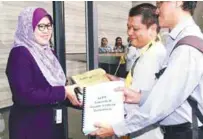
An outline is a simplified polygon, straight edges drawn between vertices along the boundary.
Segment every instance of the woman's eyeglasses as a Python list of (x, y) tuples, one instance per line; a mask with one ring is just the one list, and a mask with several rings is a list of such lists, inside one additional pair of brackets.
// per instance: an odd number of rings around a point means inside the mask
[(52, 24), (48, 23), (50, 24), (38, 24), (37, 26), (40, 31), (44, 31), (47, 27), (47, 30), (52, 30)]

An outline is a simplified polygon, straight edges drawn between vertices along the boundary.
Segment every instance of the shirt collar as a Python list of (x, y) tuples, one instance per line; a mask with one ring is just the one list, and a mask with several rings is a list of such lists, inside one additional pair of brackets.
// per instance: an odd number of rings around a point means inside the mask
[(176, 27), (172, 29), (169, 35), (174, 41), (177, 37), (185, 27), (189, 26), (194, 24), (194, 21), (192, 17), (191, 17), (187, 18), (187, 19), (180, 22), (175, 26)]
[(150, 43), (149, 43), (143, 47), (141, 48), (137, 48), (137, 50), (140, 56), (144, 51), (146, 51), (147, 50), (151, 42), (150, 40)]
[(143, 47), (141, 48), (137, 48), (137, 50), (138, 56), (139, 56), (145, 53), (149, 48), (150, 47), (156, 43), (156, 42), (160, 42), (161, 41), (160, 38), (159, 33), (155, 41), (152, 40), (147, 44)]

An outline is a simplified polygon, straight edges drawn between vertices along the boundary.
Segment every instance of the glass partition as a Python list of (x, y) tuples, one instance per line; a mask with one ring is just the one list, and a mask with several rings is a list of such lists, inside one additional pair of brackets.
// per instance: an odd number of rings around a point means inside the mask
[[(65, 25), (66, 53), (65, 51), (66, 57), (66, 72), (68, 77), (70, 77), (77, 74), (85, 72), (86, 70), (87, 63), (86, 58), (86, 43), (85, 22), (85, 3), (84, 1), (76, 2), (66, 1), (64, 2), (65, 12)], [(81, 118), (82, 113), (81, 110), (77, 110), (72, 108), (68, 108), (68, 122), (69, 138), (72, 139), (84, 139), (86, 138), (81, 131), (81, 122), (82, 116)]]
[(124, 55), (126, 51), (127, 45), (128, 47), (127, 36), (127, 23), (128, 13), (130, 9), (132, 6), (132, 2), (128, 1), (115, 1), (111, 2), (97, 2), (98, 18), (98, 38), (99, 60), (99, 67), (103, 68), (108, 73), (121, 77), (125, 77), (126, 71), (126, 64), (124, 59)]

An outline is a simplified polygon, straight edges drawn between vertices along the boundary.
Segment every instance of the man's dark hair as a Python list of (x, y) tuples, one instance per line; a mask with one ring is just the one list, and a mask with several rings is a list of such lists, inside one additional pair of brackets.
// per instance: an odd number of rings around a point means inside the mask
[(194, 13), (194, 11), (196, 7), (197, 3), (197, 1), (183, 1), (182, 9), (185, 11), (188, 11), (192, 16)]
[(129, 17), (137, 16), (141, 15), (142, 17), (142, 23), (147, 26), (148, 29), (151, 25), (156, 24), (157, 26), (157, 33), (159, 32), (160, 28), (158, 20), (158, 15), (156, 13), (156, 6), (153, 5), (149, 3), (145, 3), (141, 4), (131, 8), (129, 13)]

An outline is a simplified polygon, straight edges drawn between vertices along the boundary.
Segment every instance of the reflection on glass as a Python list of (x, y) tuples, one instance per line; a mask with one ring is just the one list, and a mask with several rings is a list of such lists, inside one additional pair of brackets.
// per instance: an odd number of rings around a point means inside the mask
[(105, 53), (112, 52), (113, 48), (112, 50), (112, 46), (108, 45), (108, 39), (104, 37), (101, 39), (101, 44), (99, 48), (99, 53)]
[(116, 2), (97, 2), (98, 20), (98, 40), (101, 40), (100, 44), (98, 44), (99, 54), (99, 67), (102, 68), (108, 73), (121, 77), (125, 77), (126, 69), (126, 65), (124, 55), (125, 57), (126, 49), (128, 44), (127, 39), (127, 35), (126, 31), (127, 29), (126, 24), (128, 16), (129, 9), (132, 7), (132, 2), (128, 2), (124, 1), (122, 2), (118, 1)]

